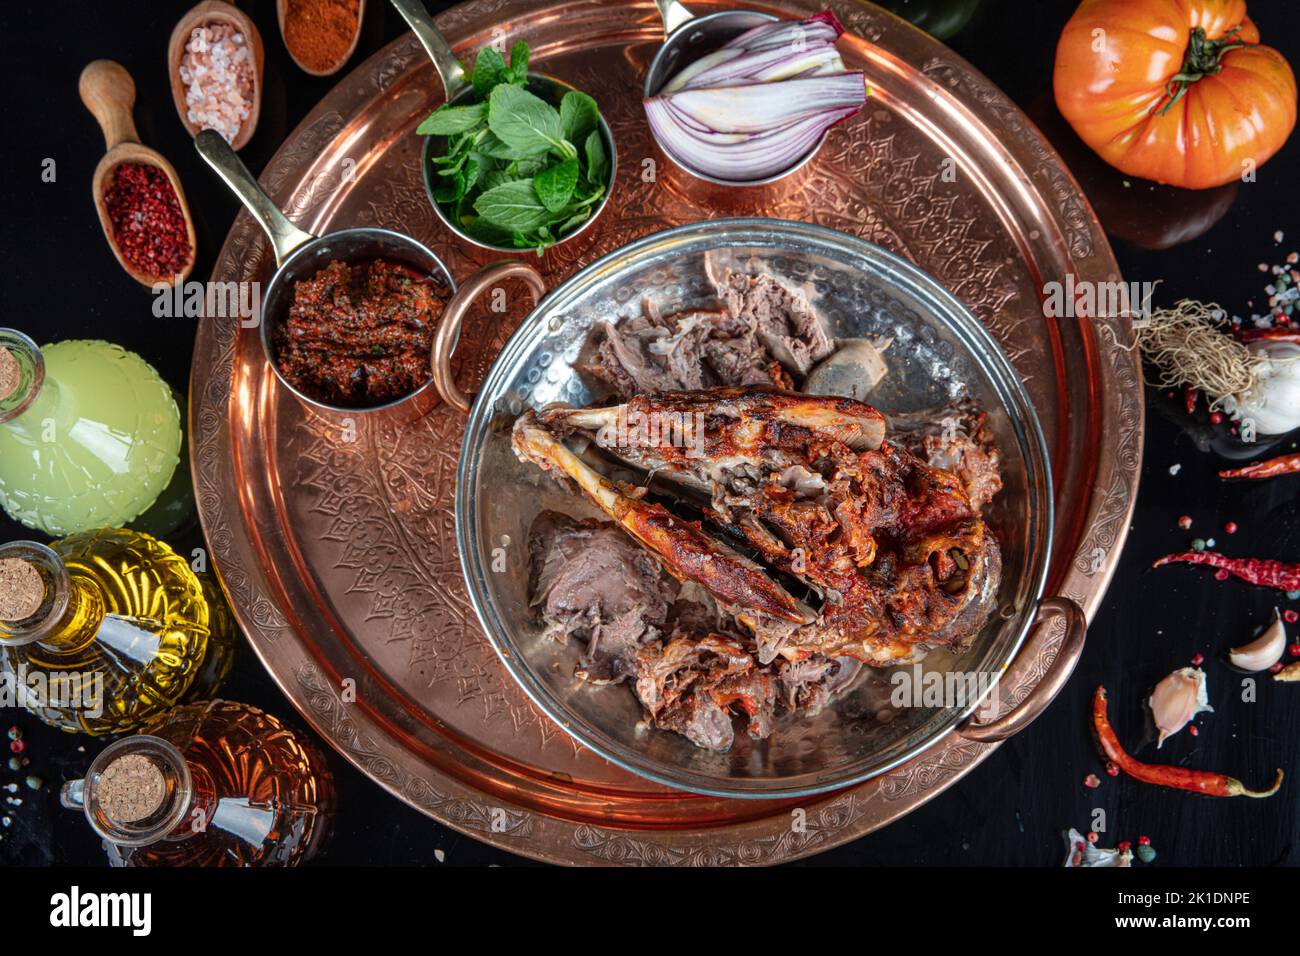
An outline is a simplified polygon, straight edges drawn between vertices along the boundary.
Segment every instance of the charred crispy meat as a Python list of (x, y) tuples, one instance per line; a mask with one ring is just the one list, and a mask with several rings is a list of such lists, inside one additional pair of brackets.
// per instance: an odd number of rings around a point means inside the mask
[[(753, 634), (757, 661), (852, 658), (877, 666), (916, 661), (935, 645), (961, 649), (979, 630), (991, 609), (1000, 574), (999, 549), (972, 500), (972, 489), (987, 486), (931, 464), (885, 437), (885, 419), (875, 409), (849, 399), (799, 395), (766, 388), (720, 388), (637, 397), (622, 405), (591, 409), (553, 407), (521, 416), (514, 429), (516, 454), (570, 480), (679, 579), (696, 581)], [(643, 495), (644, 488), (614, 484), (572, 453), (563, 440), (580, 436), (625, 463), (702, 496), (702, 522), (688, 521)], [(805, 591), (803, 600), (781, 582)]]

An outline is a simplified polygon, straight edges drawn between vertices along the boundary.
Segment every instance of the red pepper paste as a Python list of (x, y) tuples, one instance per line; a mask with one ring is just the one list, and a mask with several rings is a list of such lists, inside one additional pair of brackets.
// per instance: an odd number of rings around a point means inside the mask
[(111, 185), (105, 193), (104, 202), (112, 227), (114, 242), (125, 260), (142, 273), (159, 278), (169, 278), (183, 271), (190, 262), (191, 252), (187, 224), (176, 193), (166, 172), (155, 165), (126, 162), (115, 166)]
[(413, 393), (430, 381), (432, 337), (444, 305), (445, 287), (401, 265), (377, 260), (352, 264), (334, 260), (310, 279), (297, 281), (287, 319), (274, 333), (278, 367), (286, 380), (307, 397), (333, 405), (362, 408), (386, 404)]

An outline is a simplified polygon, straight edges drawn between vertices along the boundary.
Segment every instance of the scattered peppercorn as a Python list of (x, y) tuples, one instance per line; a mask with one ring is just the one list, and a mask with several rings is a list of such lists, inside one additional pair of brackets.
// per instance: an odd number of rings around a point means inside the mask
[(1189, 734), (1194, 737), (1199, 735), (1199, 729), (1194, 723), (1188, 727)]
[(1211, 413), (1210, 418), (1211, 425), (1219, 425), (1224, 421), (1224, 417), (1221, 412), (1216, 411)]
[(7, 766), (12, 771), (18, 771), (24, 768), (23, 758), (17, 756), (13, 756), (8, 759)]
[(1147, 864), (1151, 863), (1155, 860), (1157, 855), (1155, 849), (1148, 843), (1139, 845), (1136, 851), (1136, 855), (1140, 862)]
[(1239, 529), (1237, 523), (1229, 520), (1224, 526), (1225, 533), (1231, 535), (1236, 533)]
[(1100, 779), (1095, 774), (1089, 773), (1084, 780), (1085, 787), (1096, 789), (1100, 784)]
[(1293, 642), (1288, 645), (1288, 651), (1291, 656), (1296, 657), (1300, 657), (1300, 642)]
[(157, 166), (140, 163), (119, 163), (114, 171), (112, 184), (104, 195), (104, 204), (111, 223), (114, 242), (124, 259), (139, 271), (151, 277), (168, 278), (183, 271), (190, 262), (191, 253), (187, 224), (176, 193), (166, 172)]
[(1300, 613), (1298, 613), (1293, 609), (1287, 609), (1282, 615), (1284, 620), (1288, 623), (1295, 623), (1300, 617)]
[(20, 739), (11, 740), (10, 747), (11, 753), (20, 754), (25, 751), (25, 743)]
[(1178, 525), (1181, 529), (1186, 530), (1192, 526), (1193, 520), (1189, 515), (1184, 515), (1179, 517), (1178, 521)]
[(22, 731), (16, 725), (10, 727), (7, 732), (8, 739), (12, 741), (20, 739), (22, 736)]
[(1191, 660), (1192, 666), (1200, 666), (1204, 661), (1204, 655), (1198, 652)]
[(1092, 831), (1088, 833), (1086, 838), (1089, 843), (1094, 844), (1098, 843), (1099, 837), (1099, 833), (1096, 831)]
[(32, 790), (40, 790), (43, 785), (43, 779), (34, 775), (28, 775), (25, 781), (27, 787)]
[(1203, 551), (1206, 546), (1205, 540), (1201, 538), (1195, 538), (1191, 543), (1190, 547), (1196, 551)]

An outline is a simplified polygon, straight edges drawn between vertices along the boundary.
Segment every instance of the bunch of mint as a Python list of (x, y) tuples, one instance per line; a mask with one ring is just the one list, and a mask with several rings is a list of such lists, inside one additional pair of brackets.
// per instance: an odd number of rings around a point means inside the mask
[(485, 47), (478, 55), (471, 78), (477, 102), (462, 106), (443, 105), (417, 128), (419, 135), (447, 137), (445, 153), (433, 159), (439, 182), (433, 196), (452, 222), (477, 240), (500, 247), (535, 248), (539, 253), (585, 223), (608, 190), (611, 165), (600, 129), (600, 113), (594, 98), (573, 89), (564, 95), (558, 109), (526, 90), (530, 47), (521, 40), (512, 47), (509, 65), (496, 47)]

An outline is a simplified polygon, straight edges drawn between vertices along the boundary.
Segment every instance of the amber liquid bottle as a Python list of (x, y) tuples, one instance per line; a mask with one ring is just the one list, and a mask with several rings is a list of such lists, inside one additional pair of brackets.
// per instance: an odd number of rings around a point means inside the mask
[(179, 703), (196, 683), (202, 683), (209, 696), (228, 667), (233, 644), (233, 623), (216, 588), (204, 583), (185, 560), (164, 543), (142, 533), (121, 529), (79, 533), (54, 542), (49, 548), (30, 541), (0, 545), (0, 666), (8, 691), (34, 714), (59, 729), (99, 736), (132, 732), (156, 720)]
[(148, 732), (110, 744), (94, 761), (84, 779), (67, 782), (60, 793), (63, 806), (83, 810), (92, 827), (103, 837), (110, 864), (117, 866), (295, 866), (312, 858), (326, 840), (332, 823), (333, 787), (325, 762), (316, 749), (272, 716), (248, 705), (219, 700), (183, 706)]

